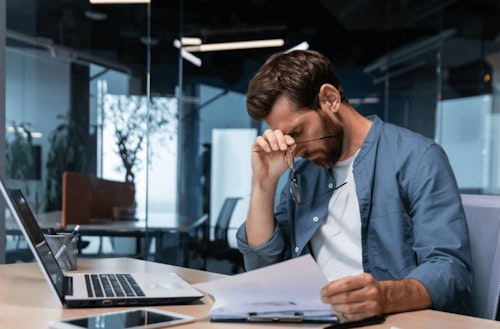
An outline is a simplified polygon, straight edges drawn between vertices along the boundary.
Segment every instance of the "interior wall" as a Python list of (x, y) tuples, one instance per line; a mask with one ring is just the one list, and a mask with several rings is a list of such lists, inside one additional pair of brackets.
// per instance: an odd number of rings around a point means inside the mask
[(230, 128), (252, 128), (251, 119), (246, 110), (246, 95), (241, 93), (228, 91), (218, 88), (202, 85), (199, 89), (199, 93), (200, 103), (199, 107), (200, 115), (200, 144), (211, 143), (213, 129)]

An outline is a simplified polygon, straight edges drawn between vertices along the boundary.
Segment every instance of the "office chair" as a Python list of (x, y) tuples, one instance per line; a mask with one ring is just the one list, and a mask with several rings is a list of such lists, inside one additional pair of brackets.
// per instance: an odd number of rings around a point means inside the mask
[(486, 195), (474, 195), (462, 194), (462, 199), (468, 225), (472, 259), (472, 264), (474, 275), (472, 297), (473, 316), (494, 320), (499, 318), (498, 313), (500, 294), (500, 196)]
[(202, 269), (206, 269), (207, 259), (212, 258), (218, 260), (228, 260), (233, 264), (231, 270), (233, 274), (239, 273), (239, 270), (244, 268), (243, 256), (237, 248), (233, 248), (229, 245), (228, 238), (228, 231), (231, 218), (237, 203), (242, 197), (229, 197), (225, 199), (218, 216), (214, 232), (214, 240), (209, 240), (208, 227), (206, 227), (204, 238), (199, 245), (199, 251), (203, 258), (204, 265)]

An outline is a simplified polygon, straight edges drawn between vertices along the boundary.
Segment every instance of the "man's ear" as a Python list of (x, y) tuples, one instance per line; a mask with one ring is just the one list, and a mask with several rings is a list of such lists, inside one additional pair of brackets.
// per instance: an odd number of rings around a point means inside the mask
[(338, 112), (341, 102), (341, 98), (340, 93), (337, 88), (330, 84), (326, 83), (321, 86), (319, 93), (319, 103), (322, 109), (330, 111), (334, 113)]

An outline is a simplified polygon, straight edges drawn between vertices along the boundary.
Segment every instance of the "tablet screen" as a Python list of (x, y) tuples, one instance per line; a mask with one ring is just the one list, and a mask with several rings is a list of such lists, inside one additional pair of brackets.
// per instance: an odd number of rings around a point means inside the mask
[(129, 311), (105, 313), (98, 315), (73, 319), (61, 320), (57, 326), (53, 324), (52, 328), (74, 328), (97, 329), (102, 329), (121, 328), (125, 329), (140, 328), (151, 328), (160, 327), (187, 322), (185, 317), (181, 315), (177, 316), (167, 312), (156, 311), (144, 309), (138, 309)]

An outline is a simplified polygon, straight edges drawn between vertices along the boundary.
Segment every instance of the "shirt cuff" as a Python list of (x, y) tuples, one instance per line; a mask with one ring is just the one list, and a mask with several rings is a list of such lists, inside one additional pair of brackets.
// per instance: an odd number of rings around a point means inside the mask
[(244, 222), (239, 228), (236, 235), (237, 242), (240, 252), (244, 255), (245, 263), (245, 268), (247, 271), (277, 263), (283, 259), (284, 241), (282, 234), (277, 225), (275, 225), (274, 231), (270, 238), (263, 245), (256, 247), (252, 247), (248, 245), (246, 237), (245, 224)]

